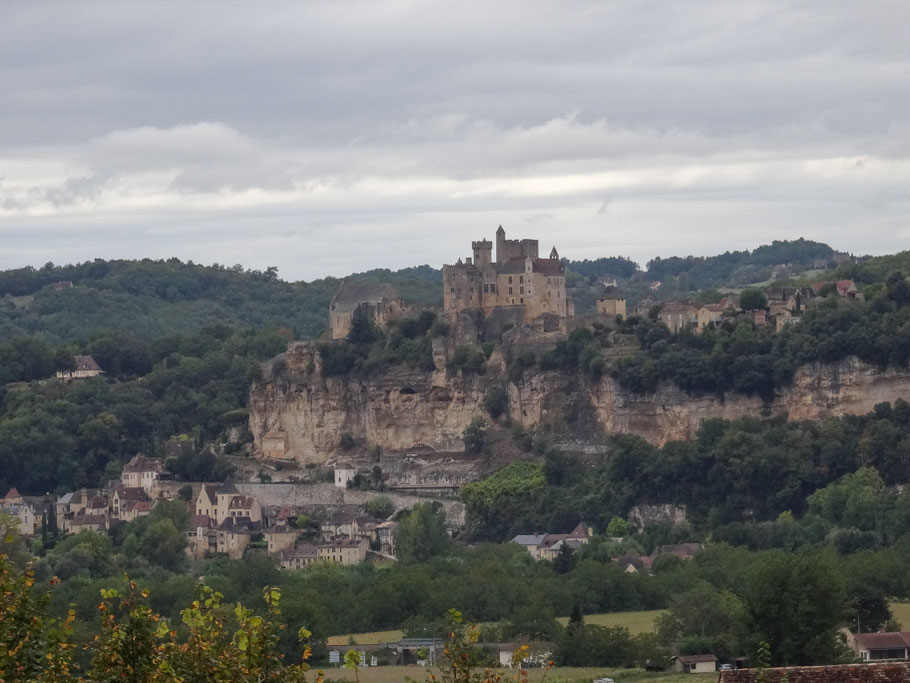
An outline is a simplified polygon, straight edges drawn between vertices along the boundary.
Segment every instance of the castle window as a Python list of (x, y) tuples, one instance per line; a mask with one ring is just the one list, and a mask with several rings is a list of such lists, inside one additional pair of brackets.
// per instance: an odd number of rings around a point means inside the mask
[(494, 284), (490, 284), (490, 291), (493, 293), (495, 293), (496, 289), (496, 285)]
[(511, 284), (512, 284), (512, 278), (510, 275), (508, 278), (508, 283)]
[(514, 297), (512, 300), (511, 298), (511, 302), (514, 306), (515, 302)]
[(520, 284), (524, 282), (524, 280), (523, 276), (519, 276), (519, 282)]
[(519, 292), (520, 294), (524, 294), (524, 287), (520, 287), (519, 290), (520, 290)]
[(454, 293), (455, 292), (455, 288), (453, 287), (450, 288), (450, 293)]
[(525, 303), (524, 302), (523, 298), (521, 298), (520, 301), (521, 304)]
[(548, 298), (551, 298), (552, 292), (548, 290)]
[(489, 291), (489, 285), (485, 284), (483, 289), (484, 293), (488, 293)]
[(508, 294), (511, 295), (513, 294), (513, 289), (514, 288), (510, 287), (508, 289)]

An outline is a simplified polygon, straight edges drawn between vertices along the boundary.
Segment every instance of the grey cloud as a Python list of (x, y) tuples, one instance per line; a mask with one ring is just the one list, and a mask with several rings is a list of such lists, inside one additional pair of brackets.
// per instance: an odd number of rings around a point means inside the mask
[[(272, 3), (266, 8), (230, 3), (25, 3), (6, 6), (0, 32), (0, 177), (0, 266), (77, 257), (67, 234), (86, 258), (104, 253), (168, 255), (262, 266), (279, 257), (286, 277), (447, 259), (473, 235), (511, 220), (516, 227), (551, 216), (528, 230), (559, 233), (559, 253), (576, 258), (620, 251), (643, 259), (684, 250), (721, 251), (803, 233), (858, 252), (904, 247), (910, 156), (910, 67), (905, 33), (910, 6), (903, 2), (590, 2), (411, 3), (391, 2)], [(56, 240), (31, 242), (30, 234), (54, 229)], [(103, 225), (137, 226), (110, 238)], [(332, 242), (347, 244), (349, 257), (339, 258)]]

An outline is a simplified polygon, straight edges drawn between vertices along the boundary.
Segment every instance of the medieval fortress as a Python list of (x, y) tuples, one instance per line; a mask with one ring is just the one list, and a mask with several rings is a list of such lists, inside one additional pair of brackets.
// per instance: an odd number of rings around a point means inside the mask
[[(486, 239), (472, 242), (472, 255), (451, 265), (443, 265), (443, 314), (453, 316), (465, 311), (481, 311), (488, 317), (495, 311), (508, 312), (509, 317), (529, 323), (546, 318), (549, 328), (558, 327), (574, 314), (574, 306), (566, 294), (565, 269), (554, 246), (547, 258), (540, 258), (538, 239), (507, 239), (504, 228), (500, 225), (496, 233), (495, 256), (492, 243)], [(332, 299), (329, 309), (331, 339), (341, 339), (347, 337), (354, 315), (365, 314), (380, 326), (399, 316), (415, 313), (399, 298), (391, 284), (362, 284), (344, 283)]]
[(548, 258), (539, 258), (538, 240), (526, 239), (507, 240), (503, 227), (499, 226), (496, 235), (495, 260), (493, 252), (493, 243), (485, 239), (471, 243), (473, 255), (452, 265), (443, 265), (444, 309), (445, 313), (456, 313), (470, 309), (482, 309), (486, 315), (501, 307), (522, 307), (524, 322), (530, 322), (545, 314), (552, 314), (559, 318), (571, 317), (574, 312), (571, 302), (566, 296), (565, 269), (554, 246)]

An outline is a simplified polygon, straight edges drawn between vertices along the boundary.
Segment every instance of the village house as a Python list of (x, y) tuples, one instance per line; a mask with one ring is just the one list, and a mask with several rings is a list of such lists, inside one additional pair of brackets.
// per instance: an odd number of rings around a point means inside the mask
[(548, 258), (539, 258), (538, 240), (528, 239), (512, 240), (506, 239), (504, 228), (500, 225), (497, 231), (495, 261), (493, 254), (493, 243), (485, 239), (472, 242), (472, 256), (463, 261), (459, 258), (455, 265), (443, 265), (443, 308), (449, 314), (478, 308), (488, 315), (499, 307), (518, 307), (525, 322), (530, 322), (545, 314), (552, 314), (561, 319), (574, 316), (573, 306), (566, 296), (565, 271), (554, 246)]
[[(141, 487), (118, 486), (110, 497), (109, 510), (111, 518), (125, 521), (129, 521), (143, 514), (148, 514), (150, 507), (150, 500), (145, 490)], [(141, 508), (142, 512), (136, 509), (139, 503), (145, 503)]]
[(141, 454), (136, 454), (124, 467), (121, 473), (121, 480), (124, 487), (131, 488), (142, 488), (146, 494), (151, 495), (152, 488), (157, 480), (163, 478), (170, 478), (170, 473), (167, 473), (162, 463), (159, 459), (147, 457)]
[(681, 543), (677, 544), (658, 545), (652, 552), (650, 557), (652, 562), (662, 555), (672, 555), (684, 560), (691, 560), (704, 547), (699, 543)]
[(278, 552), (278, 560), (281, 568), (292, 570), (302, 569), (318, 561), (318, 552), (316, 546), (309, 544), (304, 544), (299, 546), (285, 549)]
[[(94, 499), (98, 499), (100, 492), (98, 489), (87, 489), (83, 488), (63, 495), (57, 501), (56, 506), (57, 526), (63, 532), (67, 532), (71, 531), (70, 524), (81, 512), (84, 517), (84, 511)], [(104, 515), (106, 518), (107, 512), (107, 505), (104, 506), (105, 511)]]
[(713, 654), (698, 654), (694, 655), (679, 655), (672, 658), (674, 671), (682, 673), (708, 673), (715, 672), (717, 668), (717, 657)]
[(357, 284), (344, 281), (331, 301), (329, 307), (330, 334), (332, 339), (343, 339), (349, 334), (354, 315), (365, 315), (381, 328), (384, 324), (400, 315), (408, 309), (397, 294), (393, 286), (389, 284)]
[(642, 573), (650, 571), (652, 561), (650, 557), (637, 555), (620, 555), (613, 560), (624, 573)]
[(241, 494), (230, 481), (220, 485), (206, 484), (201, 487), (195, 501), (195, 511), (197, 515), (206, 515), (212, 518), (215, 525), (220, 525), (225, 519), (233, 517), (238, 518), (245, 517), (254, 522), (262, 522), (262, 509), (259, 502), (255, 497)]
[(343, 511), (335, 511), (320, 523), (320, 532), (324, 540), (329, 540), (335, 538), (353, 538), (358, 535), (358, 523), (354, 514)]
[(217, 532), (213, 529), (212, 520), (208, 515), (191, 515), (186, 533), (187, 543), (186, 551), (191, 559), (198, 560), (217, 552)]
[(696, 312), (696, 327), (700, 333), (709, 327), (715, 327), (719, 325), (723, 322), (724, 316), (726, 309), (723, 304), (718, 303), (716, 304), (706, 304), (700, 307)]
[(621, 316), (625, 318), (627, 314), (626, 305), (626, 296), (614, 285), (606, 287), (599, 297), (597, 298), (595, 310), (599, 314), (614, 316)]
[(358, 538), (336, 538), (334, 541), (316, 544), (319, 561), (335, 562), (344, 565), (356, 565), (365, 562), (368, 545), (364, 539)]
[(393, 521), (387, 521), (376, 524), (376, 533), (380, 548), (380, 552), (387, 555), (395, 555), (395, 541), (398, 527), (398, 523)]
[(252, 520), (247, 517), (232, 517), (228, 516), (216, 528), (216, 552), (225, 554), (232, 559), (241, 559), (253, 536), (261, 535), (262, 531), (261, 522)]
[(658, 314), (658, 319), (669, 329), (671, 333), (676, 334), (685, 329), (689, 328), (697, 323), (697, 315), (698, 309), (693, 305), (688, 303), (674, 302), (670, 302), (662, 306)]
[(40, 530), (41, 522), (41, 513), (29, 502), (24, 499), (15, 488), (11, 488), (0, 502), (0, 510), (17, 519), (18, 531), (22, 536), (30, 537), (35, 535)]
[(61, 379), (68, 380), (90, 378), (98, 376), (104, 372), (96, 362), (91, 355), (77, 355), (73, 357), (73, 370), (61, 370), (56, 372), (56, 378)]
[(579, 549), (582, 545), (587, 544), (592, 534), (590, 530), (584, 523), (579, 523), (569, 534), (523, 534), (513, 537), (512, 542), (524, 547), (535, 560), (553, 560), (565, 546), (574, 552)]
[(293, 549), (301, 533), (301, 531), (295, 527), (282, 522), (268, 528), (264, 530), (263, 535), (267, 543), (267, 550), (268, 554), (275, 554), (287, 549)]
[(885, 632), (881, 633), (848, 633), (847, 644), (863, 662), (887, 660), (910, 660), (910, 632)]
[(349, 482), (353, 480), (357, 473), (357, 469), (351, 465), (347, 464), (340, 464), (334, 468), (333, 476), (335, 486), (339, 488), (347, 488)]

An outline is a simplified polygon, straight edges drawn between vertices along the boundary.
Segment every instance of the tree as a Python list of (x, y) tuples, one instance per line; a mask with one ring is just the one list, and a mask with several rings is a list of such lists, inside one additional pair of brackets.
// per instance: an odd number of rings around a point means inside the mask
[(352, 316), (351, 326), (347, 336), (348, 343), (363, 345), (372, 343), (376, 341), (380, 338), (381, 334), (372, 317), (362, 308), (357, 308)]
[(487, 439), (486, 421), (480, 416), (474, 418), (468, 426), (463, 431), (463, 438), (465, 445), (466, 451), (474, 453), (481, 453), (486, 445)]
[(400, 520), (395, 546), (396, 555), (404, 562), (422, 562), (434, 556), (446, 553), (451, 548), (451, 541), (446, 529), (446, 516), (445, 512), (438, 503), (421, 503), (416, 506)]
[(791, 555), (780, 552), (772, 552), (759, 559), (744, 591), (745, 621), (756, 647), (758, 641), (765, 641), (769, 647), (771, 663), (776, 666), (828, 664), (836, 662), (844, 656), (838, 641), (838, 631), (847, 611), (844, 582), (831, 553), (824, 551), (804, 551)]
[(631, 525), (624, 519), (618, 516), (613, 516), (607, 527), (607, 536), (614, 537), (625, 537), (631, 535), (632, 531)]
[(498, 418), (508, 409), (508, 395), (504, 387), (497, 385), (487, 390), (483, 403), (484, 408), (494, 421)]
[[(722, 657), (732, 657), (740, 648), (743, 636), (743, 606), (739, 598), (729, 591), (721, 591), (708, 584), (701, 584), (693, 589), (675, 596), (671, 600), (669, 610), (658, 618), (657, 631), (663, 644), (689, 650), (686, 654), (696, 654), (695, 649), (715, 653)], [(695, 645), (696, 641), (704, 645)]]
[(386, 519), (395, 511), (395, 503), (386, 495), (380, 495), (371, 499), (364, 504), (365, 511), (372, 516), (379, 519)]
[(760, 289), (754, 288), (748, 288), (741, 291), (739, 304), (742, 309), (748, 311), (758, 310), (767, 308), (767, 300), (765, 295)]

